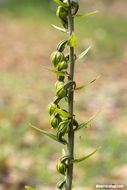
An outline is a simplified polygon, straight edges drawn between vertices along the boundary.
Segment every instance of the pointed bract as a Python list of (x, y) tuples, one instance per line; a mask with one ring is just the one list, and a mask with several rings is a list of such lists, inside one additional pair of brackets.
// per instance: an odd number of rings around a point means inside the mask
[(62, 32), (67, 33), (68, 31), (64, 28), (59, 27), (53, 24), (52, 25), (53, 27), (58, 30)]
[(81, 14), (76, 14), (75, 17), (86, 17), (90, 16), (99, 12), (100, 11), (96, 10), (94, 11), (93, 11)]
[(98, 111), (92, 116), (88, 119), (83, 122), (79, 123), (79, 126), (77, 130), (81, 129), (81, 128), (85, 127), (89, 124), (97, 117), (100, 112), (100, 110)]
[(93, 83), (101, 77), (101, 75), (98, 75), (96, 78), (89, 82), (85, 83), (85, 84), (80, 86), (74, 89), (77, 91), (78, 90), (83, 90), (81, 89), (85, 88)]
[(81, 158), (72, 160), (71, 162), (74, 163), (79, 163), (89, 158), (97, 152), (100, 148), (99, 146), (97, 149), (96, 149), (91, 153)]
[(76, 61), (81, 60), (83, 57), (84, 59), (84, 57), (89, 51), (91, 47), (89, 46), (86, 50), (79, 55), (77, 56)]
[(63, 144), (66, 144), (66, 142), (60, 142), (57, 137), (57, 136), (51, 133), (49, 133), (41, 129), (30, 124), (31, 127), (40, 132), (52, 139)]

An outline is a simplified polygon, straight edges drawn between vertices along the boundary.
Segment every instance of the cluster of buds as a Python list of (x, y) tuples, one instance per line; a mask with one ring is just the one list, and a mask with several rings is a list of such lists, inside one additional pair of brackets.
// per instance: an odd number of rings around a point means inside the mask
[[(70, 115), (70, 119), (68, 116), (67, 118), (62, 115), (56, 111), (57, 109), (62, 110), (59, 105), (60, 100), (68, 97), (68, 89), (75, 84), (73, 81), (67, 82), (65, 82), (65, 76), (60, 76), (58, 73), (57, 75), (57, 80), (55, 84), (55, 87), (56, 95), (53, 102), (49, 104), (48, 109), (48, 111), (50, 115), (50, 123), (53, 129), (55, 129), (57, 132), (57, 137), (60, 142), (66, 142), (66, 141), (63, 137), (68, 131), (70, 123), (71, 123), (72, 118)], [(68, 64), (68, 60), (66, 56), (65, 56), (63, 52), (66, 44), (67, 44), (67, 40), (62, 40), (57, 46), (57, 50), (52, 53), (50, 59), (57, 73), (62, 72), (67, 73)], [(67, 163), (69, 159), (66, 155), (65, 159), (64, 157), (57, 163), (56, 168), (59, 173), (65, 176), (66, 175)], [(57, 183), (57, 189), (63, 189), (63, 186), (64, 188), (66, 182), (65, 178), (63, 179)], [(68, 111), (64, 110), (62, 111), (66, 112)]]
[[(64, 55), (64, 50), (67, 44), (68, 44), (68, 40), (63, 40), (58, 43), (56, 50), (51, 54), (50, 59), (51, 62), (56, 72), (57, 78), (57, 80), (55, 84), (55, 90), (56, 94), (53, 102), (49, 104), (48, 109), (48, 111), (50, 115), (50, 123), (53, 129), (57, 130), (57, 137), (59, 142), (67, 142), (64, 137), (64, 135), (68, 133), (69, 128), (73, 121), (74, 130), (78, 129), (78, 123), (75, 119), (74, 116), (66, 117), (65, 117), (59, 113), (62, 113), (57, 110), (61, 110), (67, 113), (69, 113), (65, 110), (60, 108), (59, 102), (64, 98), (68, 98), (69, 90), (72, 89), (72, 90), (76, 87), (76, 83), (75, 82), (70, 80), (69, 75), (67, 71), (69, 62), (69, 55)], [(59, 18), (62, 24), (65, 29), (68, 29), (68, 9), (71, 8), (71, 11), (74, 16), (77, 12), (79, 7), (77, 0), (72, 0), (71, 3), (71, 7), (66, 6), (66, 7), (61, 6), (59, 5), (57, 9), (56, 14)], [(66, 181), (66, 173), (68, 165), (72, 158), (71, 159), (68, 155), (64, 155), (57, 164), (56, 167), (57, 171), (61, 174), (64, 175), (64, 179), (63, 179), (57, 183), (57, 189), (62, 189), (65, 187)], [(68, 4), (67, 0), (59, 0), (64, 4), (68, 5)], [(68, 76), (68, 80), (66, 81), (65, 75), (66, 76), (67, 75)]]
[[(62, 117), (60, 113), (57, 113), (57, 109), (62, 110), (59, 105), (60, 100), (64, 98), (67, 98), (68, 94), (68, 90), (72, 85), (73, 87), (74, 83), (73, 81), (65, 82), (65, 75), (59, 75), (59, 71), (61, 73), (67, 73), (68, 63), (68, 61), (66, 57), (63, 52), (66, 44), (67, 44), (67, 40), (62, 40), (57, 46), (57, 50), (52, 53), (50, 57), (50, 60), (54, 67), (57, 73), (57, 80), (55, 84), (55, 87), (56, 95), (53, 102), (49, 104), (48, 109), (48, 111), (50, 115), (50, 123), (53, 129), (57, 130), (57, 136), (59, 140), (59, 141), (63, 141), (63, 138), (62, 138), (68, 131), (69, 125), (71, 121), (71, 119), (63, 116)], [(66, 112), (68, 111), (64, 110), (62, 111)]]
[[(68, 7), (58, 6), (57, 10), (56, 15), (61, 21), (62, 24), (65, 29), (68, 29)], [(79, 5), (77, 0), (72, 0), (71, 3), (71, 11), (74, 16), (77, 12), (79, 8)], [(67, 4), (67, 0), (60, 0), (64, 3)]]

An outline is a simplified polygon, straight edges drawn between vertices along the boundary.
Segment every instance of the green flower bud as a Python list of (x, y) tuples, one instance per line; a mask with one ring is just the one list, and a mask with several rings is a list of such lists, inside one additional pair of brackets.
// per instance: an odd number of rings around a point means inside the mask
[(64, 54), (62, 52), (56, 51), (52, 53), (50, 57), (51, 62), (53, 63), (55, 67), (56, 67), (58, 63), (64, 61)]
[(60, 86), (62, 85), (63, 87), (64, 83), (61, 81), (56, 81), (55, 85), (55, 89), (56, 89)]
[(69, 125), (71, 121), (70, 119), (68, 120), (69, 119), (62, 121), (59, 123), (58, 130), (62, 133), (64, 134), (68, 131)]
[(61, 119), (59, 115), (58, 114), (56, 115), (52, 115), (50, 119), (50, 123), (53, 128), (56, 129), (57, 129), (59, 124), (61, 121)]
[(66, 43), (67, 45), (68, 40), (63, 40), (59, 42), (57, 46), (57, 51), (62, 52), (64, 51), (65, 47)]
[(58, 97), (62, 98), (67, 96), (67, 90), (62, 88), (58, 90), (56, 94), (57, 94)]
[(56, 15), (60, 18), (61, 22), (64, 27), (64, 28), (68, 29), (68, 20), (67, 15), (68, 17), (68, 11), (65, 9), (63, 8), (65, 7), (59, 6), (57, 10)]
[(58, 162), (56, 166), (57, 171), (63, 175), (65, 175), (66, 169), (65, 165), (63, 163), (59, 162)]
[(55, 111), (55, 110), (57, 107), (57, 105), (53, 103), (52, 103), (48, 105), (48, 111), (51, 116)]
[(58, 88), (62, 88), (64, 86), (64, 82), (60, 81), (57, 81), (56, 84), (56, 91)]
[(59, 71), (66, 69), (67, 69), (68, 65), (67, 62), (63, 61), (61, 62), (59, 62), (56, 68), (57, 68), (58, 72)]
[(68, 11), (65, 9), (63, 8), (65, 7), (60, 6), (59, 5), (57, 9), (56, 16), (57, 16), (61, 19), (63, 20), (67, 20), (66, 19), (68, 15)]
[(64, 83), (62, 84), (63, 83), (59, 84), (57, 88), (56, 89), (56, 95), (60, 98), (66, 97), (67, 95), (67, 89), (64, 88)]

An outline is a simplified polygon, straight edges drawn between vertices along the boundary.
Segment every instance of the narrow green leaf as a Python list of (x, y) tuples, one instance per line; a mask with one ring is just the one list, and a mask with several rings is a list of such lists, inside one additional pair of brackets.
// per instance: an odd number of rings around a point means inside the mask
[(66, 142), (60, 142), (57, 137), (57, 136), (51, 133), (49, 133), (41, 129), (34, 126), (30, 124), (31, 127), (42, 133), (52, 139), (63, 144), (66, 144)]
[(76, 45), (76, 37), (74, 32), (73, 32), (68, 41), (68, 45), (71, 47), (75, 47)]
[(48, 70), (58, 75), (59, 76), (65, 76), (66, 72), (67, 71), (58, 71), (54, 69), (47, 68), (47, 70)]
[(81, 158), (72, 160), (72, 163), (78, 163), (83, 161), (87, 159), (96, 153), (100, 148), (99, 146), (97, 149), (96, 149), (91, 153)]
[(89, 46), (86, 50), (79, 55), (78, 55), (76, 59), (77, 61), (83, 58), (89, 51), (91, 47)]
[(69, 7), (68, 6), (67, 4), (59, 0), (53, 0), (54, 2), (61, 6), (65, 8)]
[(81, 129), (81, 128), (85, 127), (89, 124), (97, 117), (100, 112), (100, 110), (98, 111), (92, 116), (88, 119), (83, 122), (79, 123), (79, 126), (77, 130)]
[(56, 107), (55, 112), (56, 112), (62, 116), (66, 118), (71, 118), (73, 116), (71, 114), (61, 109), (57, 108)]
[(98, 76), (94, 79), (92, 81), (88, 82), (83, 85), (82, 85), (78, 87), (74, 89), (76, 90), (80, 90), (90, 85), (100, 78), (102, 76), (100, 75)]
[(25, 189), (28, 190), (35, 190), (35, 189), (29, 186), (25, 186)]
[(79, 17), (85, 17), (90, 16), (99, 12), (98, 10), (94, 11), (81, 14), (77, 14), (74, 16)]
[(68, 31), (64, 28), (59, 27), (53, 24), (52, 25), (53, 27), (58, 30), (62, 32), (67, 33)]

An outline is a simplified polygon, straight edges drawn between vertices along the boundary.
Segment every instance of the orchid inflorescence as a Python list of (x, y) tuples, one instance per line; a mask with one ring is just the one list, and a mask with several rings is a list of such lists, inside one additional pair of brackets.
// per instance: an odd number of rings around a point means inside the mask
[[(57, 171), (64, 177), (57, 183), (56, 188), (58, 190), (64, 190), (62, 189), (70, 190), (72, 189), (73, 173), (73, 164), (83, 161), (93, 155), (98, 149), (96, 149), (91, 153), (78, 159), (74, 159), (74, 136), (76, 131), (85, 127), (97, 116), (98, 112), (94, 115), (88, 119), (84, 121), (79, 123), (76, 118), (73, 112), (74, 96), (74, 91), (84, 88), (94, 82), (98, 77), (91, 81), (81, 86), (77, 87), (74, 78), (74, 68), (75, 62), (83, 58), (88, 52), (90, 48), (89, 46), (84, 52), (77, 56), (74, 52), (74, 48), (76, 45), (76, 37), (74, 31), (74, 21), (75, 17), (79, 18), (80, 17), (86, 17), (90, 15), (94, 14), (98, 11), (94, 11), (82, 14), (78, 14), (79, 6), (78, 0), (53, 0), (58, 5), (56, 15), (60, 20), (63, 27), (62, 28), (55, 25), (51, 25), (56, 29), (65, 33), (69, 34), (69, 38), (66, 39), (59, 42), (57, 46), (55, 51), (51, 54), (50, 59), (51, 64), (53, 67), (53, 69), (48, 69), (52, 72), (56, 74), (57, 80), (55, 83), (55, 96), (52, 101), (48, 106), (48, 112), (50, 116), (50, 123), (52, 127), (56, 132), (55, 134), (50, 133), (36, 127), (31, 126), (41, 132), (52, 139), (67, 146), (67, 154), (64, 149), (64, 153), (56, 165)], [(67, 110), (61, 107), (61, 101), (65, 100), (68, 104)], [(67, 47), (69, 47), (69, 53), (65, 54), (64, 52)]]

